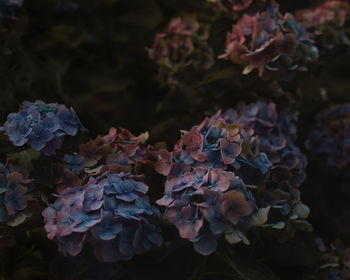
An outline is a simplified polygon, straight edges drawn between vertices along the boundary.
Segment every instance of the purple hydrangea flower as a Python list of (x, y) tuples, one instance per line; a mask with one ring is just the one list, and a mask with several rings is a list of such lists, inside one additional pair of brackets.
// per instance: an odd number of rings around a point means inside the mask
[[(193, 242), (195, 250), (201, 254), (210, 254), (216, 249), (217, 239), (234, 226), (239, 230), (245, 230), (244, 219), (249, 218), (254, 211), (255, 205), (254, 201), (250, 200), (248, 192), (242, 183), (240, 188), (236, 183), (237, 179), (232, 172), (227, 172), (220, 169), (208, 170), (209, 176), (205, 176), (206, 181), (199, 186), (189, 186), (185, 189), (178, 191), (173, 189), (161, 199), (157, 201), (159, 204), (167, 206), (164, 217), (172, 223), (178, 228), (180, 236)], [(229, 194), (232, 192), (237, 192), (242, 196), (237, 196), (237, 200), (227, 199), (226, 193)], [(221, 180), (216, 181), (214, 186), (212, 178), (225, 178)], [(226, 180), (226, 176), (232, 178), (232, 180)], [(203, 241), (211, 239), (209, 244)], [(170, 199), (172, 202), (161, 203)], [(169, 184), (166, 188), (170, 188)]]
[[(241, 104), (223, 114), (219, 112), (210, 118), (205, 119), (200, 125), (194, 127), (189, 131), (182, 131), (182, 136), (175, 146), (172, 152), (162, 150), (157, 152), (156, 171), (166, 176), (163, 197), (157, 200), (158, 204), (166, 207), (164, 217), (177, 227), (182, 238), (189, 239), (198, 253), (206, 255), (211, 253), (215, 250), (218, 237), (225, 235), (227, 241), (233, 244), (241, 241), (249, 243), (244, 234), (251, 226), (260, 226), (266, 223), (271, 226), (279, 227), (283, 223), (303, 220), (307, 217), (308, 209), (300, 200), (300, 192), (296, 189), (305, 179), (306, 158), (294, 144), (296, 136), (296, 130), (287, 111), (278, 113), (275, 104), (262, 101), (248, 105)], [(271, 208), (276, 209), (280, 214), (277, 219), (268, 215)]]
[[(178, 228), (180, 236), (193, 242), (195, 250), (201, 254), (210, 254), (215, 250), (218, 238), (234, 227), (239, 231), (246, 231), (245, 220), (253, 215), (255, 204), (244, 184), (234, 173), (231, 167), (237, 160), (242, 151), (242, 139), (240, 135), (238, 126), (229, 124), (218, 114), (209, 119), (205, 119), (200, 125), (194, 127), (189, 131), (182, 131), (182, 137), (175, 146), (173, 152), (159, 151), (156, 166), (156, 170), (167, 177), (165, 184), (164, 196), (157, 201), (158, 204), (167, 207), (163, 216)], [(225, 194), (234, 190), (241, 194), (236, 201), (225, 199)], [(227, 209), (231, 209), (235, 214), (229, 214)], [(237, 217), (232, 224), (233, 216)], [(223, 209), (222, 204), (228, 204)]]
[(18, 113), (13, 113), (9, 114), (7, 120), (1, 129), (5, 134), (9, 136), (10, 141), (16, 146), (23, 146), (24, 144), (28, 144), (34, 149), (41, 152), (46, 155), (53, 155), (57, 149), (61, 148), (63, 140), (63, 136), (67, 134), (73, 136), (80, 130), (84, 131), (86, 130), (81, 123), (73, 109), (68, 109), (66, 106), (55, 103), (46, 104), (42, 101), (39, 100), (33, 103), (24, 101)]
[(86, 242), (92, 242), (97, 258), (105, 262), (130, 259), (135, 254), (139, 254), (161, 245), (162, 237), (159, 227), (154, 218), (160, 214), (155, 207), (150, 205), (147, 195), (148, 187), (144, 184), (139, 182), (130, 174), (105, 172), (95, 176), (90, 176), (86, 185), (65, 189), (57, 200), (43, 211), (45, 222), (45, 228), (48, 233), (48, 238), (56, 241), (64, 254), (75, 255), (79, 254)]

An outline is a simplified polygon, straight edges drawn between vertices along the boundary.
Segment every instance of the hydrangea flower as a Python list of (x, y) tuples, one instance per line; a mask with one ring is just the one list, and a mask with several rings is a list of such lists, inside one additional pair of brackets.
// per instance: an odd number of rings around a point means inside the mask
[[(195, 250), (200, 254), (207, 255), (213, 252), (217, 245), (217, 239), (226, 234), (228, 242), (235, 243), (242, 241), (248, 242), (244, 236), (244, 232), (249, 228), (257, 206), (251, 193), (246, 187), (244, 183), (233, 171), (230, 167), (237, 161), (242, 150), (242, 141), (237, 124), (228, 124), (219, 114), (205, 120), (199, 125), (194, 127), (189, 131), (182, 131), (182, 137), (175, 146), (172, 152), (162, 150), (156, 153), (158, 159), (155, 167), (157, 171), (167, 177), (165, 184), (164, 196), (156, 202), (166, 208), (164, 217), (177, 227), (181, 237), (189, 240), (194, 243)], [(242, 237), (235, 240), (229, 237), (232, 233)]]
[(214, 55), (212, 49), (207, 45), (208, 33), (208, 26), (201, 24), (193, 17), (184, 18), (173, 18), (170, 22), (168, 28), (165, 33), (160, 33), (155, 36), (154, 43), (152, 48), (146, 48), (150, 58), (156, 62), (159, 66), (159, 71), (161, 78), (165, 80), (168, 84), (174, 83), (174, 75), (183, 71), (183, 70), (191, 65), (197, 70), (207, 70), (214, 64)]
[(243, 179), (246, 184), (251, 184), (258, 187), (254, 193), (259, 206), (264, 208), (271, 207), (271, 223), (276, 223), (282, 225), (286, 222), (292, 222), (304, 224), (309, 212), (309, 208), (301, 202), (300, 195), (298, 188), (306, 178), (305, 170), (307, 162), (306, 157), (294, 143), (296, 139), (296, 128), (291, 120), (291, 116), (287, 111), (277, 112), (275, 104), (263, 101), (259, 101), (248, 105), (241, 103), (235, 109), (230, 109), (225, 112), (223, 116), (227, 123), (236, 123), (240, 128), (240, 132), (244, 138), (244, 147), (241, 157), (246, 160), (238, 160), (234, 167), (237, 174)]
[(194, 127), (189, 131), (182, 131), (182, 137), (175, 146), (174, 151), (170, 154), (165, 151), (160, 152), (158, 161), (155, 168), (160, 173), (166, 176), (177, 176), (189, 170), (191, 166), (195, 167), (214, 168), (223, 168), (227, 165), (235, 162), (236, 158), (241, 153), (241, 137), (239, 133), (239, 127), (233, 124), (231, 125), (226, 123), (225, 120), (216, 115), (209, 119), (205, 119), (200, 125)]
[(81, 155), (77, 154), (72, 154), (74, 155), (69, 154), (65, 154), (64, 156), (64, 160), (66, 165), (73, 173), (78, 174), (84, 167), (83, 158)]
[(99, 260), (109, 262), (131, 259), (135, 254), (139, 254), (161, 245), (163, 240), (160, 229), (156, 222), (156, 218), (159, 214), (158, 209), (151, 205), (147, 196), (148, 187), (130, 174), (105, 172), (97, 176), (90, 176), (88, 182), (84, 185), (65, 189), (57, 200), (43, 211), (45, 222), (45, 228), (48, 233), (48, 238), (57, 242), (61, 251), (66, 254), (75, 256), (81, 252), (85, 243), (89, 242), (93, 244), (96, 255)]
[(256, 205), (249, 192), (242, 181), (231, 172), (223, 171), (220, 169), (208, 169), (199, 168), (189, 171), (185, 174), (186, 180), (179, 177), (175, 180), (168, 180), (167, 178), (164, 197), (157, 201), (158, 205), (166, 206), (164, 217), (172, 223), (178, 228), (180, 236), (193, 242), (195, 250), (200, 254), (207, 255), (215, 251), (218, 238), (228, 232), (236, 231), (243, 235), (242, 231), (246, 231), (249, 225), (249, 222), (255, 209)]
[(308, 33), (302, 24), (295, 20), (291, 14), (282, 15), (279, 10), (277, 5), (270, 5), (265, 12), (253, 14), (245, 14), (239, 19), (238, 23), (232, 26), (232, 32), (227, 33), (225, 54), (218, 56), (220, 58), (232, 61), (246, 66), (243, 71), (243, 74), (248, 74), (254, 69), (258, 69), (259, 75), (262, 79), (288, 80), (292, 77), (296, 70), (305, 70), (305, 63), (314, 61), (318, 55), (318, 51), (314, 44), (312, 34)]
[(75, 136), (79, 129), (85, 132), (86, 128), (81, 123), (73, 109), (69, 109), (64, 105), (54, 103), (46, 104), (42, 101), (39, 100), (33, 103), (24, 101), (18, 113), (10, 113), (4, 125), (1, 129), (5, 134), (9, 136), (9, 140), (16, 146), (22, 146), (26, 144), (30, 145), (34, 150), (40, 151), (45, 155), (53, 155), (57, 149), (62, 147), (64, 134), (65, 135)]
[(303, 220), (308, 216), (309, 208), (300, 201), (300, 192), (296, 189), (305, 178), (306, 158), (294, 144), (296, 130), (287, 112), (278, 113), (274, 103), (260, 102), (248, 105), (240, 104), (236, 110), (231, 109), (223, 114), (219, 112), (210, 118), (205, 119), (200, 125), (194, 127), (189, 131), (182, 131), (182, 136), (175, 146), (172, 152), (162, 150), (155, 153), (157, 160), (155, 167), (157, 172), (166, 176), (163, 197), (156, 202), (160, 205), (166, 207), (164, 217), (178, 228), (181, 237), (192, 241), (197, 252), (206, 255), (211, 253), (216, 249), (217, 239), (224, 234), (227, 241), (233, 244), (241, 241), (249, 243), (244, 234), (251, 226), (261, 226), (266, 223), (276, 228), (284, 227), (284, 221), (294, 221), (298, 223), (307, 223)]
[(331, 0), (325, 2), (319, 6), (315, 8), (309, 9), (298, 10), (295, 14), (296, 19), (300, 22), (315, 35), (315, 37), (320, 39), (323, 45), (327, 48), (331, 48), (335, 45), (339, 44), (346, 45), (350, 45), (350, 40), (346, 35), (343, 28), (345, 23), (347, 13), (349, 8), (349, 4), (345, 1)]
[(313, 153), (325, 155), (328, 159), (327, 164), (339, 168), (344, 168), (350, 161), (350, 104), (345, 104), (343, 105), (336, 105), (326, 109), (319, 113), (316, 118), (316, 127), (310, 134), (306, 143), (306, 147)]
[(263, 101), (259, 101), (248, 105), (242, 103), (237, 106), (235, 110), (229, 109), (222, 115), (228, 123), (234, 123), (238, 125), (243, 136), (248, 142), (253, 154), (250, 155), (254, 160), (261, 174), (264, 175), (271, 173), (270, 179), (275, 183), (279, 185), (286, 183), (292, 187), (299, 187), (306, 177), (305, 170), (307, 162), (305, 155), (302, 154), (299, 148), (295, 146), (294, 142), (296, 139), (296, 126), (292, 123), (290, 114), (287, 111), (277, 112), (275, 104)]
[(27, 208), (27, 204), (28, 198), (27, 193), (33, 189), (32, 180), (26, 178), (24, 174), (19, 173), (18, 170), (13, 170), (8, 168), (0, 162), (0, 222), (6, 222), (14, 218), (22, 211)]

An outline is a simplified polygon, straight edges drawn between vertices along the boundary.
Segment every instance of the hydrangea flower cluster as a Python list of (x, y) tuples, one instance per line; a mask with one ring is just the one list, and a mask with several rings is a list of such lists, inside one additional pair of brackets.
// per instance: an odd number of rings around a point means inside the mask
[(214, 10), (222, 10), (230, 12), (231, 11), (240, 11), (244, 10), (250, 6), (253, 1), (254, 0), (207, 0)]
[(33, 188), (32, 180), (28, 179), (22, 174), (16, 170), (11, 170), (1, 163), (0, 164), (0, 222), (6, 222), (15, 217), (22, 211), (27, 207), (27, 202), (28, 200), (27, 193), (31, 191)]
[(186, 18), (173, 18), (170, 23), (166, 32), (157, 34), (154, 41), (152, 48), (146, 48), (150, 58), (156, 62), (159, 66), (159, 71), (161, 78), (165, 80), (169, 84), (174, 82), (174, 75), (179, 73), (189, 66), (192, 65), (197, 70), (207, 70), (214, 64), (214, 55), (212, 49), (207, 45), (208, 33), (208, 26), (201, 24), (193, 17), (188, 17)]
[(10, 113), (4, 125), (1, 129), (5, 134), (9, 136), (10, 141), (16, 146), (22, 146), (26, 144), (30, 146), (37, 151), (41, 151), (45, 155), (51, 155), (55, 154), (56, 150), (61, 148), (63, 142), (63, 138), (66, 134), (71, 136), (75, 136), (79, 129), (85, 132), (85, 128), (72, 108), (68, 109), (65, 105), (54, 103), (46, 104), (42, 101), (39, 100), (33, 103), (25, 101), (21, 107), (18, 113)]
[(281, 221), (281, 217), (287, 218), (287, 221), (292, 221), (304, 224), (308, 222), (303, 220), (308, 217), (309, 211), (308, 207), (301, 202), (300, 197), (300, 191), (297, 189), (306, 178), (305, 170), (307, 162), (306, 157), (294, 143), (296, 136), (296, 128), (291, 121), (291, 117), (287, 111), (277, 112), (275, 104), (263, 101), (259, 101), (248, 105), (239, 104), (235, 110), (231, 109), (222, 114), (227, 123), (236, 123), (240, 128), (240, 132), (245, 141), (246, 146), (241, 155), (246, 161), (238, 161), (235, 166), (237, 174), (243, 179), (245, 183), (258, 186), (255, 196), (259, 206), (264, 207), (272, 206), (277, 213), (271, 213), (271, 222), (277, 222), (282, 227), (285, 223)]
[(319, 37), (326, 48), (332, 48), (335, 44), (349, 45), (350, 41), (346, 35), (343, 29), (346, 20), (346, 16), (350, 5), (346, 1), (330, 0), (315, 8), (311, 9), (298, 10), (295, 14), (296, 19), (302, 23), (308, 29), (318, 38)]
[(279, 11), (278, 6), (270, 5), (266, 11), (254, 14), (244, 14), (240, 19), (237, 24), (233, 25), (232, 32), (227, 33), (225, 53), (218, 58), (220, 58), (232, 61), (246, 66), (243, 71), (243, 74), (248, 74), (254, 69), (258, 69), (259, 75), (262, 79), (288, 80), (294, 75), (296, 70), (305, 70), (305, 64), (315, 60), (318, 56), (318, 51), (314, 44), (312, 34), (308, 33), (302, 24), (296, 21), (292, 15), (288, 13), (283, 16)]
[(350, 104), (345, 104), (343, 105), (333, 106), (319, 113), (316, 118), (316, 127), (310, 134), (305, 146), (312, 152), (318, 154), (325, 154), (328, 158), (328, 165), (337, 167), (338, 168), (344, 168), (350, 161)]
[(189, 132), (182, 131), (183, 135), (175, 147), (173, 153), (163, 150), (159, 152), (155, 168), (160, 173), (167, 176), (164, 195), (157, 203), (166, 207), (164, 217), (176, 225), (182, 238), (188, 239), (194, 243), (195, 250), (200, 254), (207, 255), (213, 252), (216, 248), (218, 238), (225, 233), (227, 241), (233, 244), (242, 241), (249, 243), (243, 233), (253, 224), (253, 220), (256, 204), (254, 199), (242, 180), (231, 171), (225, 171), (226, 167), (234, 163), (241, 151), (241, 138), (239, 134), (239, 127), (235, 125), (229, 125), (217, 115), (204, 121), (201, 125), (193, 127)]
[(239, 105), (236, 110), (230, 109), (224, 114), (218, 113), (198, 126), (194, 126), (190, 131), (182, 131), (182, 137), (175, 146), (172, 152), (162, 150), (158, 152), (158, 160), (154, 168), (166, 177), (164, 196), (156, 203), (166, 207), (165, 218), (177, 226), (181, 236), (193, 242), (196, 251), (205, 255), (209, 254), (215, 250), (218, 238), (224, 234), (231, 244), (241, 241), (249, 243), (243, 234), (252, 226), (260, 226), (268, 222), (275, 228), (283, 228), (285, 224), (283, 220), (305, 223), (304, 219), (308, 216), (309, 208), (300, 201), (300, 192), (296, 189), (305, 178), (306, 158), (294, 144), (296, 133), (295, 126), (291, 123), (289, 115), (285, 112), (278, 114), (274, 103), (269, 103), (261, 101), (247, 106), (243, 104)]
[(96, 257), (101, 261), (108, 262), (131, 259), (136, 254), (140, 254), (153, 248), (161, 246), (162, 240), (161, 230), (155, 220), (159, 213), (158, 208), (151, 206), (147, 195), (148, 186), (136, 180), (137, 178), (129, 174), (104, 172), (98, 176), (90, 176), (89, 181), (84, 185), (65, 189), (57, 200), (43, 211), (45, 222), (45, 228), (48, 233), (48, 238), (57, 242), (60, 250), (65, 254), (74, 256), (80, 253), (85, 243), (89, 242), (93, 245)]

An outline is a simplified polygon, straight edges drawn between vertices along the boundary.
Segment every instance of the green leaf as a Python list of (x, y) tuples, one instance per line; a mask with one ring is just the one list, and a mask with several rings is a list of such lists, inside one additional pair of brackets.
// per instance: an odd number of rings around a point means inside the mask
[(14, 160), (18, 161), (19, 164), (27, 169), (29, 172), (33, 170), (34, 168), (33, 161), (37, 159), (41, 156), (41, 153), (33, 149), (29, 149), (24, 151), (12, 154), (9, 154), (8, 157), (9, 160)]
[(21, 224), (29, 217), (31, 217), (31, 214), (29, 213), (21, 213), (16, 216), (16, 217), (12, 219), (8, 222), (7, 221), (7, 225), (12, 226), (10, 227), (15, 227)]

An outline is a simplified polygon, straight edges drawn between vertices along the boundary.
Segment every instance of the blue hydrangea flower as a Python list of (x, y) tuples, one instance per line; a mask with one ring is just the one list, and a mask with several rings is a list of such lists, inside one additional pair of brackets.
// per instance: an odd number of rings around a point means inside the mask
[(68, 154), (65, 154), (64, 156), (64, 160), (66, 164), (66, 165), (73, 173), (77, 174), (85, 167), (83, 162), (83, 158), (81, 155), (77, 154), (72, 155)]
[(48, 233), (48, 238), (56, 241), (63, 254), (78, 255), (87, 241), (92, 243), (98, 259), (106, 262), (130, 259), (135, 254), (139, 254), (161, 245), (162, 241), (161, 231), (155, 219), (159, 214), (158, 208), (151, 206), (147, 195), (148, 187), (129, 174), (105, 172), (94, 177), (90, 176), (88, 183), (84, 185), (65, 189), (57, 200), (43, 211), (45, 222), (45, 228)]
[(104, 216), (100, 223), (91, 229), (91, 232), (93, 236), (96, 240), (112, 240), (116, 238), (118, 234), (122, 231), (123, 227), (122, 223), (120, 222), (120, 218), (116, 216), (113, 212), (105, 211), (107, 212), (102, 215)]
[(106, 187), (106, 189), (109, 194), (113, 194), (117, 198), (124, 201), (128, 202), (136, 200), (140, 195), (141, 194), (139, 193), (144, 194), (148, 191), (148, 187), (144, 184), (142, 182), (138, 182), (132, 179), (122, 180), (116, 175), (111, 175), (108, 179), (108, 184)]
[(64, 135), (68, 135), (72, 136), (76, 135), (79, 129), (85, 132), (85, 128), (80, 121), (73, 109), (68, 109), (66, 106), (55, 103), (46, 104), (42, 101), (39, 100), (33, 103), (24, 101), (18, 113), (13, 113), (9, 114), (7, 120), (1, 129), (5, 134), (9, 136), (9, 140), (16, 146), (23, 146), (24, 144), (28, 144), (34, 149), (41, 152), (46, 155), (53, 155), (57, 149), (61, 148)]

